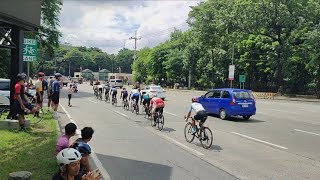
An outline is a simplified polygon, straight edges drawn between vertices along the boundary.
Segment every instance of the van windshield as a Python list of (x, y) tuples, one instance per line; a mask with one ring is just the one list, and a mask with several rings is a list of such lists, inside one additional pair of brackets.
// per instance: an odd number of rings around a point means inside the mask
[(253, 96), (251, 92), (247, 91), (239, 91), (237, 92), (233, 92), (235, 99), (253, 99)]
[(116, 80), (116, 82), (121, 83), (122, 83), (122, 80)]

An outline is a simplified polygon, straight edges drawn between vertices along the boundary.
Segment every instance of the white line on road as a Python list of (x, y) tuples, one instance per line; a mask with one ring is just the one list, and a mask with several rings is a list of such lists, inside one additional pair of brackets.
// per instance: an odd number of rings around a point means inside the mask
[(90, 102), (95, 103), (99, 103), (94, 101), (93, 101), (89, 99)]
[[(110, 176), (106, 170), (104, 168), (102, 164), (98, 158), (97, 158), (96, 154), (92, 151), (90, 155), (98, 168), (100, 171), (104, 179), (109, 180), (110, 180)], [(72, 118), (70, 115), (62, 105), (60, 103), (60, 105), (68, 117), (70, 122), (76, 124), (76, 123)], [(81, 133), (77, 132), (78, 137), (81, 138)]]
[(164, 111), (164, 113), (174, 116), (179, 117), (178, 115), (168, 112)]
[(231, 132), (231, 133), (245, 138), (258, 142), (266, 144), (272, 146), (283, 149), (289, 149), (286, 147), (274, 144), (269, 142), (254, 138), (249, 136), (234, 132)]
[(115, 113), (119, 114), (127, 118), (128, 118), (128, 116), (118, 111), (114, 110), (112, 111), (117, 112)]
[(302, 130), (298, 129), (293, 129), (296, 131), (302, 132), (314, 135), (319, 136), (320, 136), (320, 134), (315, 133)]

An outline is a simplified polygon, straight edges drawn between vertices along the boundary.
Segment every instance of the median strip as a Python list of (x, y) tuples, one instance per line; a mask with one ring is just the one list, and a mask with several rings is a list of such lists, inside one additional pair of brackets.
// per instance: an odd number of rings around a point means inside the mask
[(277, 145), (269, 142), (254, 138), (249, 136), (234, 132), (231, 132), (231, 133), (245, 138), (258, 142), (269, 145), (275, 147), (282, 149), (283, 149), (287, 150), (288, 148), (283, 146)]

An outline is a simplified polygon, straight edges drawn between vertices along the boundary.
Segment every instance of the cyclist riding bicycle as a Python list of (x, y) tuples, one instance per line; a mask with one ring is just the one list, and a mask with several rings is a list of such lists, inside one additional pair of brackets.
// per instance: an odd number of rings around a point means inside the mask
[(133, 100), (131, 101), (135, 100), (136, 105), (138, 105), (140, 94), (138, 90), (139, 89), (132, 89), (130, 93), (130, 100)]
[(120, 98), (122, 98), (123, 102), (126, 100), (127, 100), (128, 94), (128, 90), (127, 92), (126, 88), (123, 88), (123, 90), (121, 92)]
[(150, 101), (151, 99), (148, 93), (144, 93), (146, 94), (143, 94), (143, 99), (142, 103), (144, 107), (149, 107), (150, 105)]
[(109, 94), (110, 90), (110, 86), (107, 84), (105, 84), (104, 89), (105, 93), (105, 97), (107, 97)]
[(196, 124), (195, 126), (195, 121), (199, 121), (199, 119), (202, 124), (206, 121), (207, 117), (208, 117), (206, 112), (202, 105), (199, 103), (198, 102), (198, 97), (194, 97), (190, 100), (192, 101), (191, 106), (188, 113), (186, 117), (186, 122), (191, 115), (191, 112), (194, 111), (196, 113), (192, 119), (192, 135), (194, 135), (197, 131)]
[(159, 112), (162, 114), (163, 112), (163, 108), (164, 110), (165, 105), (164, 101), (160, 98), (158, 98), (156, 94), (155, 94), (148, 95), (152, 98), (151, 99), (149, 107), (150, 112), (153, 116), (154, 121), (154, 125), (152, 126), (156, 126), (156, 113)]
[(112, 98), (116, 98), (117, 92), (117, 90), (114, 85), (113, 85), (111, 89), (110, 88), (110, 92), (112, 96)]
[(103, 91), (103, 87), (100, 83), (98, 86), (98, 90), (102, 95)]

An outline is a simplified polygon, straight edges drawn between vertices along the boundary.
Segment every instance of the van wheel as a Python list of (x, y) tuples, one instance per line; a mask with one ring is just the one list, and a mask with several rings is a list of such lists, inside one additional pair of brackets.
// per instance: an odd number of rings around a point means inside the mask
[(220, 118), (223, 120), (227, 119), (227, 114), (225, 110), (226, 109), (221, 109), (219, 113)]
[(242, 116), (244, 120), (249, 120), (251, 116), (247, 115), (249, 116)]

